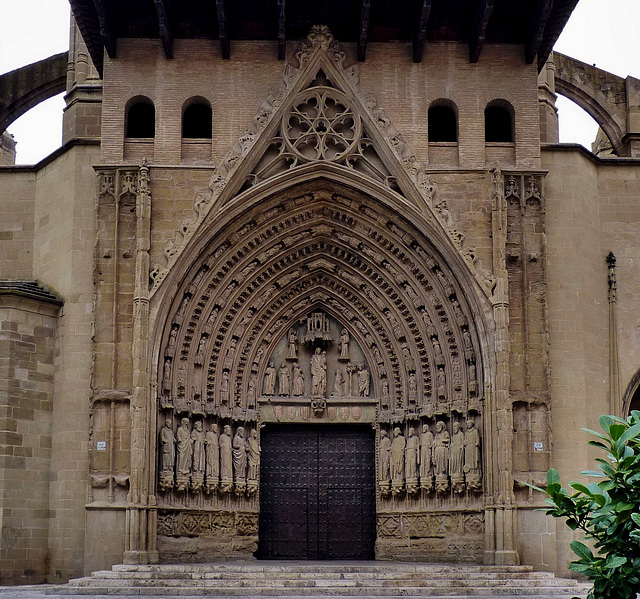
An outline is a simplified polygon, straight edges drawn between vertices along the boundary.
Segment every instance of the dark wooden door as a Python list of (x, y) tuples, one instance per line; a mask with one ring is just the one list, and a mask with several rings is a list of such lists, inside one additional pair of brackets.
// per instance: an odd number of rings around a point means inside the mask
[(258, 557), (271, 559), (373, 559), (375, 538), (374, 434), (370, 427), (311, 426), (275, 425), (266, 427), (261, 434), (261, 466), (259, 544)]

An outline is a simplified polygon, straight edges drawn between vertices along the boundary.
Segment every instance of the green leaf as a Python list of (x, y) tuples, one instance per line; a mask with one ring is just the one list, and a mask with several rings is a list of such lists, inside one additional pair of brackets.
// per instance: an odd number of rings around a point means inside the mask
[(593, 554), (589, 548), (585, 544), (578, 541), (571, 541), (570, 546), (573, 552), (577, 555), (582, 559), (587, 560), (593, 560), (594, 558)]
[(584, 485), (578, 482), (572, 482), (568, 485), (572, 488), (578, 491), (587, 495), (591, 495), (591, 491)]
[(612, 417), (608, 415), (602, 415), (599, 419), (599, 423), (601, 427), (605, 432), (609, 432), (609, 429), (611, 425), (612, 425), (614, 421)]
[(587, 476), (594, 477), (603, 478), (603, 473), (602, 471), (590, 470), (586, 470), (581, 472), (582, 476)]
[(639, 526), (640, 526), (640, 513), (633, 513), (632, 515), (631, 513), (631, 518), (636, 525)]
[(556, 469), (552, 468), (550, 468), (547, 473), (546, 477), (547, 485), (551, 485), (555, 483), (559, 483), (560, 479), (559, 474)]
[(636, 438), (640, 433), (640, 422), (628, 428), (620, 438), (619, 440), (621, 443), (625, 443), (631, 439)]
[(627, 558), (623, 556), (617, 556), (609, 555), (606, 560), (605, 567), (612, 569), (618, 568), (622, 566), (627, 562)]

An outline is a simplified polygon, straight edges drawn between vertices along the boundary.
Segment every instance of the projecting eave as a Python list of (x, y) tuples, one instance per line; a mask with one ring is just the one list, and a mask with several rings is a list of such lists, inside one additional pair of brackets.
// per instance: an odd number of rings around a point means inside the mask
[(412, 43), (412, 61), (420, 62), (430, 43), (437, 41), (459, 41), (469, 43), (469, 61), (475, 62), (481, 59), (483, 44), (488, 43), (522, 44), (523, 58), (527, 63), (537, 62), (540, 71), (579, 0), (418, 0), (329, 0), (319, 3), (253, 0), (194, 0), (190, 2), (175, 0), (154, 0), (150, 3), (133, 0), (70, 0), (72, 10), (96, 68), (102, 73), (104, 52), (113, 59), (117, 56), (117, 40), (123, 38), (155, 38), (161, 41), (167, 59), (173, 58), (173, 39), (206, 38), (219, 40), (219, 52), (211, 58), (230, 59), (234, 40), (274, 40), (278, 59), (285, 59), (287, 41), (295, 43), (305, 38), (313, 25), (327, 25), (338, 41), (356, 43), (358, 60), (365, 61), (367, 43), (386, 42)]

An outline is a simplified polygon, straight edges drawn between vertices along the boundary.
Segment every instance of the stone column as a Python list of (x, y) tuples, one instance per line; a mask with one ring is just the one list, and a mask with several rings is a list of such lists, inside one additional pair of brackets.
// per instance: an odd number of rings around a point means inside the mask
[(149, 259), (150, 237), (151, 199), (149, 187), (149, 170), (144, 160), (139, 172), (136, 202), (136, 268), (133, 305), (133, 342), (132, 347), (133, 369), (133, 390), (131, 404), (132, 429), (131, 434), (131, 474), (127, 513), (127, 534), (125, 550), (123, 557), (124, 563), (135, 564), (151, 563), (159, 561), (155, 545), (155, 531), (152, 525), (155, 521), (155, 496), (149, 495), (150, 483), (154, 474), (149, 465), (155, 461), (149, 458), (151, 448), (150, 433), (150, 426), (153, 416), (152, 397), (150, 393), (150, 384), (148, 350), (149, 322)]
[(493, 487), (495, 511), (495, 547), (494, 560), (496, 564), (510, 565), (518, 563), (519, 559), (516, 548), (515, 527), (516, 512), (512, 476), (512, 437), (513, 433), (512, 412), (509, 390), (510, 386), (509, 360), (510, 356), (508, 275), (506, 263), (507, 211), (504, 189), (504, 178), (499, 169), (493, 169), (492, 174), (492, 230), (493, 252), (493, 272), (496, 279), (496, 284), (492, 299), (495, 328), (495, 343), (496, 365), (493, 394), (493, 409), (487, 410), (493, 429), (493, 434), (497, 440), (493, 448), (496, 453)]
[(559, 139), (558, 116), (556, 105), (555, 80), (555, 64), (553, 61), (553, 54), (551, 54), (546, 63), (538, 78), (538, 95), (540, 127), (540, 141), (542, 144), (553, 143), (558, 143)]

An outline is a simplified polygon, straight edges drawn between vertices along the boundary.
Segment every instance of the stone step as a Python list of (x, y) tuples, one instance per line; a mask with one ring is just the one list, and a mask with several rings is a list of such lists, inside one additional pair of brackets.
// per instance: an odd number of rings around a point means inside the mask
[(97, 586), (71, 589), (67, 588), (56, 591), (47, 591), (48, 595), (82, 596), (80, 595), (131, 596), (200, 597), (205, 595), (216, 597), (316, 597), (324, 599), (329, 596), (340, 597), (377, 597), (384, 598), (407, 597), (427, 597), (431, 599), (461, 597), (480, 597), (484, 599), (510, 599), (524, 597), (528, 599), (570, 599), (586, 597), (588, 589), (573, 586), (565, 587), (518, 589), (505, 588), (500, 590), (494, 588), (484, 589), (471, 587), (462, 594), (459, 587), (440, 589), (420, 587), (401, 587), (396, 589), (384, 588), (378, 586), (341, 588), (330, 587), (322, 589), (314, 588), (275, 588), (269, 587), (248, 589), (241, 587), (222, 588), (198, 587), (165, 589), (156, 587), (150, 588), (132, 588), (116, 590), (110, 587)]
[(517, 597), (553, 599), (567, 599), (586, 596), (589, 587), (572, 580), (559, 579), (547, 572), (534, 572), (530, 566), (515, 566), (449, 565), (387, 562), (274, 562), (229, 562), (216, 564), (118, 565), (111, 570), (94, 572), (90, 577), (75, 579), (46, 593), (66, 596), (89, 595), (200, 597), (204, 595), (219, 597), (347, 597), (427, 597), (431, 598), (476, 597), (487, 599)]
[(532, 572), (528, 573), (508, 572), (499, 573), (493, 572), (467, 572), (461, 571), (454, 574), (445, 571), (427, 572), (410, 572), (382, 571), (373, 573), (365, 572), (285, 572), (281, 571), (271, 572), (235, 572), (231, 571), (175, 572), (151, 571), (140, 572), (130, 571), (99, 571), (92, 573), (92, 576), (104, 579), (133, 580), (162, 580), (166, 579), (187, 580), (215, 579), (220, 580), (228, 579), (235, 580), (239, 578), (261, 580), (267, 576), (271, 579), (288, 579), (338, 580), (370, 577), (379, 580), (407, 580), (427, 578), (431, 580), (445, 579), (450, 580), (454, 575), (456, 579), (463, 580), (554, 580), (553, 574), (546, 572)]
[(418, 572), (445, 572), (449, 573), (464, 572), (523, 573), (534, 573), (533, 567), (528, 565), (508, 566), (465, 564), (456, 565), (409, 562), (364, 561), (360, 562), (315, 562), (287, 561), (279, 560), (278, 561), (228, 562), (212, 563), (133, 565), (119, 564), (113, 566), (111, 571), (118, 572), (130, 571), (135, 572), (183, 572), (224, 571), (257, 572), (321, 572), (325, 571), (336, 572), (378, 572), (385, 571)]

